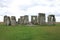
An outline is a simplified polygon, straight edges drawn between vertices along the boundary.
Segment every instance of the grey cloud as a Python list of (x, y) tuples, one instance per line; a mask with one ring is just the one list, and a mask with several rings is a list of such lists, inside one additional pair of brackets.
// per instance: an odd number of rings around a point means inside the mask
[(19, 6), (20, 10), (24, 10), (25, 11), (29, 8), (36, 6), (48, 6), (46, 4), (42, 3), (41, 4), (35, 3), (33, 1), (32, 5), (23, 5)]
[(56, 16), (60, 17), (60, 14), (56, 15)]
[(3, 7), (1, 8), (6, 7), (8, 6), (6, 5), (5, 5), (2, 3), (0, 3), (0, 7)]
[(32, 4), (30, 5), (21, 5), (18, 7), (22, 9), (20, 10), (25, 10), (25, 12), (28, 8), (32, 7), (40, 5), (39, 4), (32, 2)]
[[(0, 15), (5, 15), (9, 14), (9, 15), (11, 14), (7, 12), (7, 10), (8, 4), (13, 0), (9, 0), (3, 1), (5, 0), (0, 0), (0, 9), (1, 7), (0, 11)], [(5, 5), (4, 6), (4, 4), (5, 4)], [(6, 10), (5, 11), (5, 9), (6, 9)]]
[(56, 13), (55, 15), (60, 17), (60, 13)]
[(60, 16), (60, 12), (56, 11), (54, 13), (55, 16)]
[[(0, 0), (0, 7), (8, 7), (8, 4), (13, 0), (9, 0), (3, 1), (5, 0)], [(4, 6), (4, 4), (5, 4), (5, 5)]]
[(0, 13), (0, 16), (9, 15), (13, 14), (12, 13), (7, 11), (8, 12)]
[(52, 7), (56, 7), (55, 2), (57, 0), (46, 0), (46, 2), (49, 1), (50, 3), (51, 4), (42, 3), (40, 0), (40, 3), (36, 2), (37, 1), (32, 1), (32, 5), (25, 5), (19, 6), (20, 9), (26, 11), (28, 8), (36, 6), (47, 6)]
[(56, 1), (57, 0), (46, 0), (50, 2)]
[(50, 7), (57, 7), (53, 4), (52, 4), (50, 5), (48, 6)]

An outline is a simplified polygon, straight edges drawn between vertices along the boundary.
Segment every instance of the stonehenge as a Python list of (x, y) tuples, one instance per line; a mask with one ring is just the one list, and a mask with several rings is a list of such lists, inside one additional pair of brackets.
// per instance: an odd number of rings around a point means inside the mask
[(10, 19), (10, 17), (5, 15), (4, 18), (4, 24), (8, 26), (9, 25), (16, 25), (16, 18), (13, 16), (12, 15)]
[(55, 15), (49, 15), (48, 18), (48, 25), (55, 25), (55, 20), (56, 22)]
[(24, 16), (20, 16), (20, 24), (24, 24)]
[(9, 25), (11, 25), (10, 17), (5, 15), (4, 18), (4, 24), (8, 26)]
[(24, 24), (28, 24), (29, 23), (29, 19), (28, 15), (25, 15), (24, 18)]
[(15, 16), (11, 16), (11, 25), (14, 25), (12, 26), (16, 25), (16, 17)]
[[(26, 25), (30, 23), (34, 25), (38, 25), (36, 24), (41, 25), (46, 25), (46, 20), (45, 13), (38, 13), (38, 16), (34, 15), (36, 16), (32, 15), (31, 17), (31, 21), (29, 21), (29, 16), (28, 15), (20, 16), (20, 18), (18, 18), (18, 22), (16, 21), (16, 17), (15, 16), (11, 16), (11, 17), (5, 15), (4, 18), (4, 24), (9, 26), (10, 25), (15, 26), (17, 23), (21, 25)], [(47, 25), (55, 25), (56, 19), (55, 20), (55, 15), (49, 15), (47, 19), (48, 19)]]
[(18, 24), (20, 24), (20, 18), (18, 18)]
[(45, 17), (45, 14), (43, 13), (39, 13), (38, 16), (38, 24), (43, 25), (45, 25), (45, 19), (46, 21)]
[(37, 24), (37, 16), (31, 16), (31, 23), (33, 24)]
[(18, 18), (18, 24), (28, 24), (29, 22), (29, 20), (28, 15), (24, 15), (26, 16), (20, 16), (20, 18)]

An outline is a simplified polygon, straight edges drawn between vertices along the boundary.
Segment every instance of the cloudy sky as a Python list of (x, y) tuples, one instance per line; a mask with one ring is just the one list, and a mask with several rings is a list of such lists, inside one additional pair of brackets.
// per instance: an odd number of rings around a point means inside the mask
[(46, 15), (47, 16), (51, 14), (54, 14), (56, 17), (56, 21), (59, 22), (60, 22), (60, 0), (0, 0), (0, 21), (3, 21), (3, 16), (5, 15), (12, 16), (16, 16), (18, 18), (21, 16), (26, 15), (30, 15), (28, 16), (34, 15), (38, 15), (38, 13), (45, 13)]

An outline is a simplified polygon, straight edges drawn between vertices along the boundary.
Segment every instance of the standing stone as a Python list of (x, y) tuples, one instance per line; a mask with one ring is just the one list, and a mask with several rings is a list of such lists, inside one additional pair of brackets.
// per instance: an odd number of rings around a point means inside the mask
[(4, 22), (6, 25), (7, 16), (6, 14), (4, 17)]
[(14, 26), (16, 25), (16, 17), (15, 16), (11, 16), (11, 25)]
[(24, 24), (24, 16), (20, 16), (20, 24)]
[(10, 17), (5, 15), (4, 18), (4, 24), (8, 26), (11, 25)]
[(48, 25), (55, 25), (55, 15), (49, 15), (48, 18)]
[(38, 24), (43, 25), (45, 25), (46, 24), (45, 19), (45, 14), (43, 13), (39, 13), (38, 16)]
[(37, 16), (31, 16), (31, 23), (33, 24), (37, 24)]
[(18, 24), (20, 24), (20, 18), (18, 18)]
[(28, 15), (25, 15), (24, 18), (24, 24), (28, 24), (29, 22), (29, 20)]

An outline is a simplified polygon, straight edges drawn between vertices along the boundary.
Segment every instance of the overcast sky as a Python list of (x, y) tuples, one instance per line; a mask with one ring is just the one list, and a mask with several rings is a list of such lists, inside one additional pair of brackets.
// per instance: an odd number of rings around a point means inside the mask
[(5, 15), (12, 16), (16, 16), (18, 18), (21, 16), (26, 15), (30, 15), (28, 16), (34, 15), (38, 15), (38, 13), (45, 13), (46, 15), (47, 16), (51, 14), (54, 14), (56, 17), (56, 21), (59, 22), (60, 22), (60, 0), (0, 0), (0, 21), (3, 21), (3, 16)]

